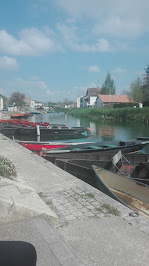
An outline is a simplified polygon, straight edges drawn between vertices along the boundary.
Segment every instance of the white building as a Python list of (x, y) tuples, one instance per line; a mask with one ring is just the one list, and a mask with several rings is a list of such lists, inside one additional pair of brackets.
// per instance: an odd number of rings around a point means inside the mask
[(87, 100), (85, 95), (81, 97), (80, 98), (80, 108), (87, 108)]
[(78, 96), (77, 99), (77, 108), (80, 108), (80, 98), (82, 97)]
[(17, 110), (17, 106), (13, 105), (8, 105), (7, 107), (9, 112), (16, 112)]
[(25, 105), (29, 107), (34, 109), (35, 107), (35, 100), (30, 99), (32, 98), (25, 97), (24, 99)]
[(3, 102), (3, 97), (0, 93), (0, 110), (3, 110), (4, 107)]
[(42, 102), (36, 101), (35, 102), (35, 107), (43, 107), (44, 105)]
[(81, 108), (94, 107), (95, 105), (95, 104), (97, 97), (99, 94), (101, 90), (101, 88), (88, 88), (86, 92), (86, 95), (82, 96), (77, 98), (77, 108)]

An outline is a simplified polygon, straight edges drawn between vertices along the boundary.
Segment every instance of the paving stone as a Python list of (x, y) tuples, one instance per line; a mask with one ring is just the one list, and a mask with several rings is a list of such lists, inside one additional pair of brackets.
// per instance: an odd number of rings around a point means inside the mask
[(86, 209), (93, 210), (95, 209), (95, 207), (91, 205), (86, 207), (88, 208)]
[(65, 219), (69, 221), (70, 220), (75, 220), (77, 218), (73, 215), (66, 215)]

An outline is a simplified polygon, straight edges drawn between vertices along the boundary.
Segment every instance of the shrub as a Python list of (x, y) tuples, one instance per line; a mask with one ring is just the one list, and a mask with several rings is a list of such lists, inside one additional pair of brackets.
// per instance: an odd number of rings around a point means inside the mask
[(0, 176), (1, 176), (12, 179), (17, 176), (15, 167), (13, 163), (9, 160), (2, 156), (0, 156)]

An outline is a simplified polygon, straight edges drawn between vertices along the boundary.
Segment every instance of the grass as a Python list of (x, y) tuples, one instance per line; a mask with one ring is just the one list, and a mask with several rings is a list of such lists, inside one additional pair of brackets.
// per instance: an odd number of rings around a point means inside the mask
[(76, 108), (68, 111), (68, 114), (78, 117), (86, 118), (91, 120), (94, 121), (102, 120), (119, 121), (129, 121), (136, 122), (140, 121), (140, 122), (148, 124), (149, 122), (149, 107), (139, 108), (134, 108), (131, 107), (127, 108), (110, 108), (106, 109), (102, 108)]
[(116, 216), (120, 216), (120, 211), (119, 211), (115, 208), (114, 207), (109, 205), (110, 204), (102, 204), (101, 207), (101, 209), (105, 209), (106, 210), (106, 214), (111, 214)]
[(46, 201), (46, 203), (47, 205), (51, 205), (53, 203), (51, 202), (53, 201), (50, 200)]
[(39, 197), (43, 197), (44, 196), (43, 192), (40, 192), (38, 193)]
[(14, 179), (12, 178), (17, 176), (16, 169), (13, 163), (9, 160), (2, 156), (0, 156), (0, 176), (7, 177), (5, 178)]
[(84, 195), (90, 198), (94, 198), (94, 194), (92, 193), (87, 193)]

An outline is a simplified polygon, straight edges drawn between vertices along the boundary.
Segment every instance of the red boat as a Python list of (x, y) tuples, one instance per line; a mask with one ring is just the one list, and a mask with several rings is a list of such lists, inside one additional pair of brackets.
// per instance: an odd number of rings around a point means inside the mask
[(40, 144), (26, 143), (20, 143), (19, 141), (19, 144), (32, 151), (33, 151), (37, 152), (42, 151), (43, 147), (44, 148), (48, 150), (53, 149), (65, 147), (69, 146), (71, 144), (65, 145), (67, 144), (57, 144), (59, 143), (53, 144), (55, 143), (51, 144), (44, 144), (38, 143)]

